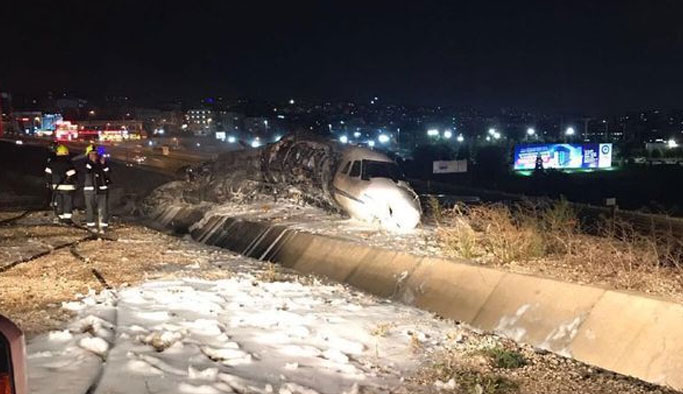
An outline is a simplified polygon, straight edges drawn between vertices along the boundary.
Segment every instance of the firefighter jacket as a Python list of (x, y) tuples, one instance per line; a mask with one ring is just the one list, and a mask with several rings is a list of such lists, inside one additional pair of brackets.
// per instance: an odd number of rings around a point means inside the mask
[(76, 183), (77, 179), (76, 174), (76, 170), (71, 160), (68, 156), (57, 156), (48, 163), (45, 169), (46, 179), (47, 185), (54, 190), (65, 191), (72, 191), (76, 189)]
[(98, 161), (94, 162), (87, 159), (85, 164), (86, 170), (84, 185), (84, 192), (91, 192), (95, 191), (99, 193), (103, 193), (107, 191), (111, 183), (109, 163), (102, 163)]

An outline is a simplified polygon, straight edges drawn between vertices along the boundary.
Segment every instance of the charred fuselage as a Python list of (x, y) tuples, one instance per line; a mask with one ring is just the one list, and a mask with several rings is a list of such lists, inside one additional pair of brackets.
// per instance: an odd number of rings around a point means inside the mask
[[(377, 223), (388, 230), (400, 230), (413, 228), (419, 222), (421, 210), (417, 197), (408, 184), (401, 180), (395, 163), (385, 155), (368, 149), (343, 146), (335, 142), (313, 137), (305, 138), (290, 136), (262, 148), (227, 153), (192, 170), (192, 176), (183, 181), (172, 182), (157, 189), (146, 201), (149, 208), (165, 202), (178, 202), (196, 204), (205, 202), (220, 203), (228, 201), (243, 202), (271, 197), (276, 200), (282, 198), (304, 202), (337, 213), (344, 212), (357, 219)], [(356, 177), (349, 174), (353, 166), (358, 173)], [(344, 171), (348, 163), (348, 171)]]

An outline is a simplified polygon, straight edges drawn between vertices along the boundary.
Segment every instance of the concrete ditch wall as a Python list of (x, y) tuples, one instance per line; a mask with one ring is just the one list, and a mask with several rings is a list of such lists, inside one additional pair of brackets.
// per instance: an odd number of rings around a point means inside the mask
[(489, 331), (606, 369), (677, 389), (683, 389), (683, 306), (669, 301), (629, 293), (567, 283), (550, 279), (506, 272), (468, 264), (463, 261), (419, 257), (404, 253), (370, 247), (329, 237), (302, 232), (284, 226), (217, 216), (202, 220), (203, 212), (194, 208), (168, 207), (159, 210), (152, 219), (161, 225), (182, 232), (189, 232), (195, 240), (228, 249), (253, 258), (278, 263), (301, 272), (323, 275), (337, 281), (344, 282), (378, 296), (389, 298), (436, 313), (444, 317), (464, 322), (482, 330)]

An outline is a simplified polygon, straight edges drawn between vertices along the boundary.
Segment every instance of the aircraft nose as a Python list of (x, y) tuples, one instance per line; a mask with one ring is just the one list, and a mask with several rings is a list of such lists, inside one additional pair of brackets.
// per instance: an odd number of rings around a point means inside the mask
[(385, 227), (391, 227), (397, 230), (409, 230), (415, 228), (420, 221), (421, 213), (418, 200), (404, 190), (394, 194), (387, 203), (388, 214), (386, 219), (386, 223)]

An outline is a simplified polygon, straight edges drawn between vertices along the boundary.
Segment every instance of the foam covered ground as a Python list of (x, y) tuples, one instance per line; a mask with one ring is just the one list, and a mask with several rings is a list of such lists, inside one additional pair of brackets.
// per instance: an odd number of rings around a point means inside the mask
[(436, 241), (435, 230), (432, 225), (420, 225), (414, 229), (399, 232), (383, 230), (379, 225), (348, 218), (308, 205), (299, 204), (286, 200), (263, 200), (249, 203), (227, 203), (212, 206), (205, 215), (203, 220), (208, 220), (214, 215), (241, 218), (248, 220), (266, 220), (272, 223), (286, 224), (291, 227), (312, 233), (321, 234), (377, 247), (403, 251), (422, 256), (439, 256), (441, 252)]
[[(401, 376), (411, 373), (431, 350), (446, 340), (448, 325), (419, 310), (379, 300), (337, 285), (317, 283), (304, 284), (296, 281), (265, 281), (247, 273), (240, 273), (229, 279), (211, 281), (187, 278), (167, 281), (150, 281), (141, 286), (89, 295), (64, 307), (77, 313), (77, 318), (64, 331), (54, 331), (35, 338), (29, 346), (30, 385), (35, 393), (83, 393), (100, 378), (95, 393), (219, 393), (223, 392), (256, 393), (353, 393), (363, 386), (385, 392), (401, 384)], [(413, 352), (416, 340), (424, 347), (420, 354)]]

